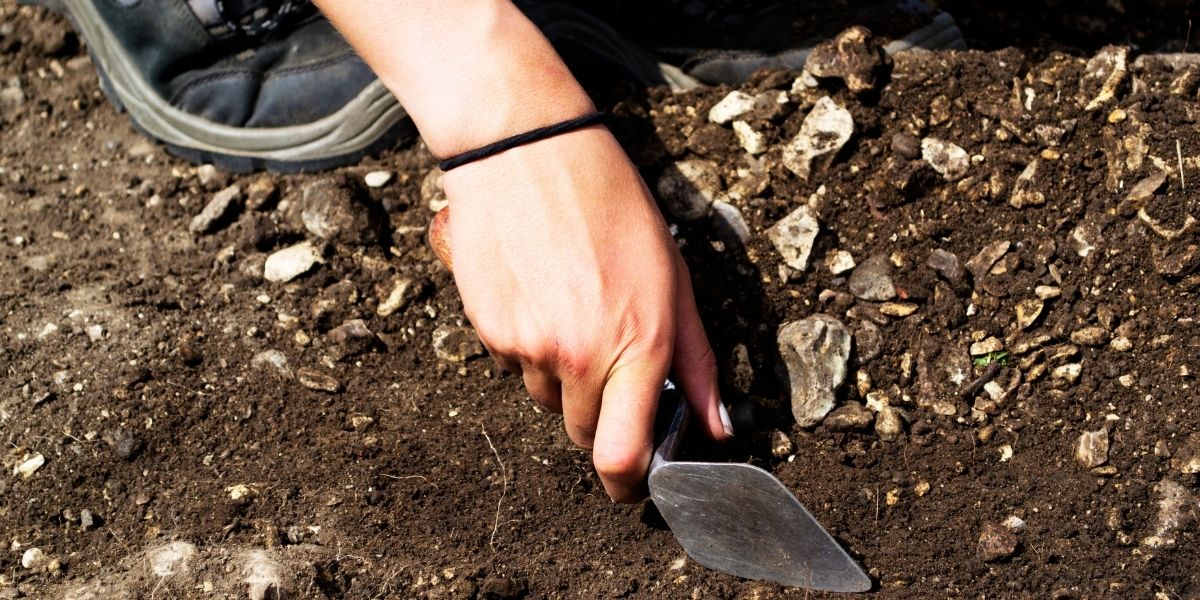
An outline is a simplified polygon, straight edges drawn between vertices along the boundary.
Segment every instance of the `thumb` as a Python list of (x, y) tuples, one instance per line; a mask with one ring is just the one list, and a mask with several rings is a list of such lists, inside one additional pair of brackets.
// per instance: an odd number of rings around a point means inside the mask
[(618, 365), (612, 370), (603, 390), (601, 406), (593, 447), (593, 462), (608, 494), (614, 501), (626, 503), (637, 502), (647, 496), (646, 477), (653, 447), (653, 431), (658, 401), (666, 375), (666, 364), (654, 365), (654, 358), (642, 357)]
[(672, 373), (709, 437), (716, 440), (724, 440), (734, 435), (730, 417), (720, 398), (715, 356), (709, 343), (695, 303), (690, 278), (686, 267), (679, 259), (677, 270), (679, 292), (676, 301), (676, 334)]

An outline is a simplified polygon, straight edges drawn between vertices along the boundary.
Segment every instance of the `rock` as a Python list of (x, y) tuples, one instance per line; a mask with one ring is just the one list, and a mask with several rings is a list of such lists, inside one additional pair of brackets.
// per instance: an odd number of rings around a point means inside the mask
[(137, 454), (141, 447), (140, 443), (135, 436), (133, 430), (126, 428), (120, 428), (107, 431), (103, 434), (102, 438), (108, 445), (112, 447), (116, 455), (120, 458), (126, 460), (132, 460)]
[(1178, 229), (1171, 229), (1159, 220), (1155, 219), (1149, 215), (1144, 207), (1137, 211), (1137, 215), (1140, 221), (1144, 223), (1151, 228), (1151, 230), (1164, 239), (1169, 240), (1173, 240), (1188, 232), (1198, 221), (1190, 214), (1185, 215), (1183, 222)]
[(1052, 370), (1051, 375), (1053, 379), (1064, 381), (1068, 384), (1073, 384), (1077, 382), (1082, 372), (1082, 365), (1079, 363), (1069, 363), (1059, 366)]
[(1144, 178), (1131, 186), (1125, 198), (1125, 202), (1133, 205), (1140, 209), (1144, 203), (1151, 198), (1160, 190), (1167, 180), (1167, 173), (1160, 169), (1151, 175)]
[(756, 102), (756, 98), (741, 91), (734, 90), (718, 102), (709, 110), (708, 118), (711, 122), (721, 125), (729, 123), (754, 109)]
[(1083, 432), (1077, 439), (1074, 448), (1074, 458), (1079, 465), (1086, 469), (1094, 468), (1104, 464), (1108, 460), (1109, 444), (1109, 435), (1108, 430), (1104, 428), (1094, 431)]
[(48, 562), (48, 557), (46, 557), (42, 550), (36, 547), (32, 547), (25, 550), (21, 557), (21, 566), (26, 569), (33, 570), (39, 569)]
[(32, 477), (46, 462), (45, 456), (40, 453), (26, 454), (18, 464), (13, 467), (13, 475), (18, 475), (25, 479)]
[(850, 138), (854, 129), (853, 119), (849, 111), (836, 104), (830, 97), (824, 96), (818, 100), (805, 118), (797, 135), (783, 148), (781, 160), (782, 164), (802, 180), (807, 180), (811, 172), (814, 159), (828, 155), (831, 159), (843, 147)]
[(977, 545), (977, 557), (984, 562), (993, 562), (1010, 557), (1016, 552), (1019, 541), (1017, 535), (1009, 529), (999, 524), (988, 522), (983, 525)]
[(17, 77), (10, 77), (0, 83), (0, 106), (16, 108), (24, 104), (27, 99), (22, 87), (21, 80)]
[(204, 234), (212, 232), (224, 225), (226, 220), (240, 209), (241, 189), (237, 184), (226, 188), (216, 193), (199, 214), (192, 218), (189, 227), (189, 231), (195, 234)]
[(1155, 272), (1166, 277), (1177, 277), (1187, 274), (1196, 268), (1200, 262), (1200, 246), (1193, 244), (1184, 246), (1169, 244), (1151, 244), (1151, 262)]
[(296, 377), (298, 382), (304, 387), (309, 389), (331, 393), (339, 393), (342, 389), (341, 383), (332, 377), (315, 370), (307, 368), (301, 368), (296, 371)]
[(1026, 521), (1015, 515), (1010, 515), (1000, 524), (1014, 533), (1020, 533), (1026, 529)]
[(1103, 48), (1093, 57), (1086, 62), (1084, 74), (1080, 81), (1078, 102), (1087, 112), (1099, 108), (1113, 99), (1128, 73), (1128, 47), (1110, 46)]
[(380, 300), (375, 313), (382, 317), (386, 317), (402, 310), (421, 293), (423, 286), (419, 283), (407, 277), (396, 277), (386, 289), (386, 293), (381, 289)]
[(777, 340), (780, 353), (785, 364), (790, 391), (792, 411), (797, 423), (802, 427), (809, 427), (817, 424), (832, 410), (836, 402), (835, 393), (845, 379), (851, 344), (851, 336), (844, 324), (834, 317), (823, 314), (814, 314), (802, 320), (785, 324), (779, 329)]
[(99, 522), (99, 519), (88, 509), (84, 509), (80, 511), (80, 526), (83, 531), (89, 531), (95, 528)]
[(897, 293), (892, 277), (894, 267), (886, 255), (881, 254), (870, 257), (855, 268), (848, 280), (848, 287), (851, 294), (860, 299), (868, 301), (881, 302), (888, 301), (896, 297)]
[(371, 332), (362, 319), (350, 319), (328, 332), (328, 338), (336, 347), (334, 354), (336, 360), (342, 360), (365, 353), (375, 348), (379, 343), (378, 338)]
[(302, 207), (301, 218), (306, 229), (315, 237), (339, 245), (365, 245), (374, 243), (379, 240), (384, 218), (381, 207), (371, 199), (359, 180), (346, 174), (317, 179), (304, 186), (302, 194)]
[(900, 410), (891, 406), (883, 406), (879, 410), (875, 420), (875, 432), (878, 437), (885, 441), (893, 441), (899, 438), (903, 431), (903, 421)]
[(449, 205), (442, 186), (443, 171), (436, 167), (426, 174), (421, 183), (420, 192), (423, 201), (430, 211), (436, 213)]
[(927, 163), (947, 181), (955, 181), (964, 177), (968, 172), (970, 165), (970, 157), (964, 149), (952, 143), (928, 136), (921, 141), (921, 156)]
[(1060, 297), (1061, 295), (1061, 287), (1041, 285), (1036, 287), (1035, 288), (1035, 295), (1042, 300), (1048, 300)]
[(844, 404), (825, 417), (821, 424), (833, 432), (843, 432), (864, 430), (870, 427), (875, 419), (875, 415), (860, 403), (851, 401)]
[(776, 430), (771, 433), (772, 445), (772, 455), (778, 458), (784, 458), (790, 455), (794, 452), (794, 444), (788, 435), (782, 431)]
[(721, 195), (722, 189), (720, 176), (715, 164), (707, 160), (692, 159), (677, 162), (665, 169), (656, 182), (656, 189), (670, 216), (683, 221), (695, 221), (708, 215), (711, 205)]
[(835, 78), (843, 80), (850, 91), (859, 94), (877, 89), (885, 76), (890, 61), (882, 46), (882, 42), (871, 35), (870, 31), (861, 26), (853, 26), (841, 32), (833, 39), (817, 45), (812, 50), (806, 60), (804, 71), (818, 78)]
[(939, 249), (935, 249), (930, 255), (927, 261), (927, 265), (932, 268), (942, 277), (951, 284), (957, 285), (962, 279), (964, 271), (957, 256), (949, 251)]
[(244, 555), (241, 571), (249, 600), (277, 600), (296, 596), (294, 588), (282, 565), (273, 559), (266, 550), (252, 550)]
[(748, 153), (753, 156), (761, 154), (769, 148), (765, 136), (760, 132), (755, 130), (749, 123), (739, 120), (732, 123), (732, 127), (736, 138), (740, 146)]
[(198, 550), (195, 545), (182, 541), (175, 541), (147, 550), (145, 556), (145, 563), (151, 575), (160, 578), (166, 578), (182, 574), (192, 570), (192, 563), (198, 555)]
[(1109, 344), (1110, 349), (1117, 352), (1127, 352), (1132, 349), (1133, 345), (1131, 340), (1129, 338), (1122, 336), (1114, 337)]
[(715, 200), (712, 205), (712, 218), (713, 226), (719, 238), (727, 244), (744, 247), (749, 244), (752, 234), (741, 212), (736, 206), (720, 200)]
[(1002, 351), (1003, 349), (1003, 343), (997, 338), (992, 336), (970, 345), (969, 352), (971, 356), (984, 356)]
[(891, 140), (892, 151), (905, 160), (913, 161), (921, 157), (921, 140), (915, 136), (908, 133), (895, 133)]
[(1072, 332), (1070, 336), (1071, 341), (1076, 344), (1095, 347), (1100, 346), (1108, 342), (1109, 333), (1102, 327), (1098, 326), (1088, 326)]
[(269, 210), (274, 207), (279, 197), (279, 188), (273, 177), (267, 174), (262, 174), (254, 179), (249, 185), (247, 191), (246, 205), (249, 210), (262, 211)]
[(316, 248), (310, 242), (303, 242), (275, 252), (268, 256), (263, 267), (263, 277), (267, 280), (273, 282), (288, 282), (312, 269), (316, 264), (324, 262)]
[(384, 186), (390, 182), (393, 176), (392, 172), (379, 170), (368, 172), (364, 177), (364, 183), (371, 188), (379, 188)]
[(976, 282), (982, 281), (991, 269), (994, 264), (1007, 253), (1011, 245), (1009, 241), (1005, 240), (1001, 240), (992, 243), (986, 246), (966, 263), (967, 270), (970, 271)]
[(808, 205), (803, 205), (773, 225), (767, 232), (768, 238), (783, 258), (785, 264), (792, 269), (802, 272), (807, 268), (809, 256), (820, 227), (818, 222)]
[(1016, 319), (1018, 328), (1023, 330), (1029, 328), (1039, 317), (1044, 307), (1044, 302), (1039, 298), (1032, 298), (1019, 301), (1016, 306)]
[(285, 379), (292, 379), (294, 376), (288, 364), (288, 360), (284, 354), (278, 350), (274, 349), (269, 349), (258, 353), (251, 358), (251, 366), (257, 368), (270, 368), (277, 375)]
[(860, 364), (866, 364), (879, 356), (882, 352), (883, 339), (881, 331), (877, 325), (869, 321), (861, 321), (855, 328), (853, 335), (854, 345), (857, 355), (857, 359)]
[(887, 302), (879, 307), (879, 311), (883, 314), (888, 316), (900, 318), (906, 317), (914, 313), (918, 309), (918, 305), (911, 303), (905, 303)]
[(1153, 533), (1141, 541), (1142, 545), (1152, 548), (1166, 548), (1176, 545), (1173, 535), (1176, 531), (1188, 528), (1196, 521), (1200, 508), (1196, 497), (1184, 486), (1172, 480), (1164, 479), (1154, 485), (1153, 492), (1157, 499), (1158, 511)]
[(433, 348), (437, 357), (442, 361), (454, 363), (463, 363), (472, 358), (485, 355), (485, 350), (473, 328), (467, 327), (441, 326), (434, 330), (432, 337)]
[(835, 250), (826, 256), (825, 263), (831, 274), (835, 275), (839, 275), (856, 268), (856, 263), (851, 253), (843, 250)]
[(1026, 167), (1016, 180), (1013, 192), (1009, 200), (1011, 206), (1019, 209), (1028, 206), (1039, 206), (1045, 204), (1046, 199), (1044, 193), (1031, 189), (1033, 180), (1037, 174), (1040, 162), (1038, 159), (1034, 159)]
[(204, 190), (213, 190), (225, 184), (226, 178), (213, 164), (203, 164), (195, 168), (195, 173), (197, 181)]
[(234, 484), (236, 485), (226, 487), (225, 491), (229, 496), (230, 500), (236, 505), (243, 506), (247, 504), (258, 495), (258, 490), (245, 484)]
[(1193, 432), (1188, 436), (1171, 461), (1172, 467), (1184, 475), (1192, 475), (1200, 473), (1200, 432)]

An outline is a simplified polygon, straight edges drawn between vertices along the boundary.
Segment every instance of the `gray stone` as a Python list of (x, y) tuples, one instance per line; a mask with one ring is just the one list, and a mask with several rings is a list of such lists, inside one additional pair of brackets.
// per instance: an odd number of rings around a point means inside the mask
[(199, 214), (192, 218), (188, 230), (195, 234), (203, 234), (212, 232), (219, 228), (227, 218), (231, 216), (240, 208), (241, 194), (241, 188), (235, 184), (216, 193)]
[(1039, 159), (1033, 159), (1026, 167), (1016, 180), (1013, 192), (1009, 200), (1010, 205), (1015, 208), (1023, 208), (1027, 206), (1039, 206), (1045, 204), (1046, 199), (1043, 192), (1032, 189), (1034, 179), (1037, 175), (1040, 164)]
[(1144, 178), (1131, 186), (1124, 201), (1139, 206), (1154, 196), (1167, 180), (1167, 173), (1163, 171), (1159, 170), (1154, 173)]
[(441, 326), (434, 330), (432, 337), (432, 343), (436, 356), (442, 361), (454, 363), (463, 363), (472, 358), (485, 355), (485, 350), (473, 328), (467, 327)]
[(891, 406), (883, 406), (879, 411), (875, 421), (875, 433), (881, 439), (887, 441), (895, 441), (903, 432), (903, 421), (900, 410)]
[(1077, 438), (1074, 449), (1074, 458), (1079, 465), (1087, 469), (1098, 467), (1108, 461), (1109, 443), (1109, 434), (1107, 429), (1102, 429), (1084, 432)]
[(788, 267), (803, 272), (807, 267), (812, 247), (819, 230), (819, 224), (808, 205), (802, 205), (767, 230), (767, 236), (783, 258), (784, 262)]
[(1108, 332), (1102, 327), (1098, 326), (1088, 326), (1075, 331), (1071, 333), (1070, 338), (1073, 343), (1081, 345), (1096, 347), (1103, 345), (1108, 342), (1109, 336)]
[(798, 133), (782, 150), (781, 163), (803, 181), (810, 177), (813, 160), (822, 156), (834, 156), (843, 147), (853, 134), (854, 126), (852, 115), (844, 108), (835, 103), (830, 97), (824, 96), (818, 100), (804, 120)]
[(818, 424), (833, 408), (836, 402), (835, 392), (845, 380), (851, 344), (851, 336), (843, 323), (830, 315), (814, 314), (804, 319), (783, 325), (778, 332), (777, 343), (787, 371), (793, 415), (800, 426), (809, 427)]
[(225, 184), (227, 179), (223, 173), (211, 164), (204, 164), (197, 167), (195, 171), (197, 181), (203, 189), (210, 190), (216, 189)]
[(257, 368), (269, 368), (277, 375), (286, 379), (293, 379), (293, 374), (289, 366), (287, 357), (277, 349), (268, 349), (254, 355), (251, 360), (251, 366)]
[(923, 159), (937, 172), (949, 181), (955, 181), (965, 176), (970, 168), (970, 157), (964, 149), (952, 143), (935, 138), (927, 137), (921, 141), (921, 154)]
[(329, 341), (334, 345), (333, 353), (336, 360), (342, 360), (365, 353), (373, 349), (379, 344), (379, 340), (362, 319), (352, 319), (344, 322), (327, 334)]
[(889, 301), (896, 297), (897, 293), (892, 279), (893, 267), (887, 256), (881, 254), (870, 257), (857, 266), (850, 276), (848, 283), (849, 291), (856, 297), (863, 300), (879, 302)]
[(338, 245), (367, 245), (378, 241), (383, 218), (381, 207), (370, 199), (360, 180), (344, 175), (318, 179), (306, 185), (303, 190), (301, 218), (306, 229), (315, 237)]
[(952, 284), (958, 284), (962, 279), (964, 271), (957, 256), (951, 252), (941, 249), (935, 249), (930, 255), (926, 263), (946, 280)]
[(80, 526), (82, 530), (87, 531), (94, 529), (96, 527), (98, 520), (91, 510), (87, 509), (83, 509), (80, 513)]
[(267, 280), (273, 282), (287, 282), (309, 271), (317, 264), (324, 261), (317, 250), (310, 242), (303, 242), (275, 252), (268, 256), (263, 267), (263, 277)]
[(246, 205), (248, 209), (258, 211), (271, 209), (279, 199), (279, 189), (277, 183), (270, 175), (264, 174), (256, 178), (248, 185)]
[(720, 195), (722, 190), (720, 177), (716, 165), (708, 160), (691, 159), (678, 162), (666, 168), (657, 180), (656, 189), (671, 217), (684, 221), (695, 221), (708, 215), (711, 205)]
[(1004, 240), (1000, 240), (992, 243), (986, 246), (966, 263), (966, 267), (972, 274), (976, 282), (981, 281), (988, 273), (994, 264), (1007, 253), (1011, 245), (1010, 241)]
[(712, 219), (714, 228), (719, 238), (727, 244), (745, 246), (749, 244), (752, 234), (740, 210), (735, 206), (723, 201), (717, 200), (712, 203)]

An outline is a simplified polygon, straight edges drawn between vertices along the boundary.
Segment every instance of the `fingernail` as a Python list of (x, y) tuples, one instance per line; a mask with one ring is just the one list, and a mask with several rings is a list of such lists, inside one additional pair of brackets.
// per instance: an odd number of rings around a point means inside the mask
[(734, 437), (734, 432), (730, 416), (726, 407), (723, 403), (719, 402), (718, 405), (718, 410), (723, 429), (726, 435), (730, 437)]

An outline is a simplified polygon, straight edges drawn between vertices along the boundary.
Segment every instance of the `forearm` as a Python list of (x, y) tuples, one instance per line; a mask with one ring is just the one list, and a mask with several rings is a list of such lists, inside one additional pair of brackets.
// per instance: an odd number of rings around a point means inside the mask
[(541, 32), (509, 0), (316, 0), (318, 5), (409, 112), (433, 154), (444, 158), (531, 129), (594, 111), (591, 101)]

